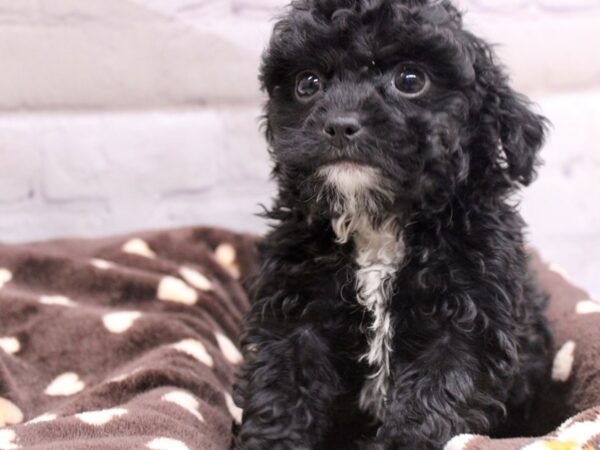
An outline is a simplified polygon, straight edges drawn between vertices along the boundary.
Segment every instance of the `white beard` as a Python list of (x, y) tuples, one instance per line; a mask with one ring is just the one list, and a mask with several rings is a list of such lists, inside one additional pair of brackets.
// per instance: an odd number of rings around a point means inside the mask
[(373, 372), (366, 381), (361, 392), (359, 403), (362, 409), (370, 412), (381, 420), (385, 414), (385, 405), (390, 386), (390, 359), (392, 348), (394, 329), (390, 308), (392, 289), (396, 274), (405, 256), (405, 245), (395, 219), (390, 216), (375, 228), (370, 216), (378, 211), (373, 192), (386, 195), (385, 183), (378, 171), (374, 168), (344, 163), (328, 166), (321, 170), (321, 175), (325, 177), (327, 185), (335, 190), (337, 197), (334, 210), (338, 215), (331, 224), (340, 244), (353, 239), (355, 246), (355, 260), (359, 268), (356, 273), (357, 300), (371, 315), (371, 323), (367, 329), (369, 350), (361, 357), (373, 368)]

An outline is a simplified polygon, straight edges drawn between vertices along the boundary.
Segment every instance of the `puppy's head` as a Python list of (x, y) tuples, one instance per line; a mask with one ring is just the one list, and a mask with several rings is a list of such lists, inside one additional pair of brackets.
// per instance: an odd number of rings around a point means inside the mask
[(283, 193), (303, 205), (334, 213), (344, 202), (378, 215), (402, 214), (408, 211), (436, 211), (444, 208), (454, 196), (504, 197), (519, 185), (528, 185), (534, 176), (538, 153), (544, 138), (544, 120), (530, 110), (527, 100), (512, 90), (502, 69), (495, 61), (490, 46), (463, 28), (460, 13), (446, 0), (299, 0), (293, 2), (287, 14), (277, 23), (261, 69), (261, 82), (269, 97), (266, 109), (266, 131), (275, 165), (274, 173)]

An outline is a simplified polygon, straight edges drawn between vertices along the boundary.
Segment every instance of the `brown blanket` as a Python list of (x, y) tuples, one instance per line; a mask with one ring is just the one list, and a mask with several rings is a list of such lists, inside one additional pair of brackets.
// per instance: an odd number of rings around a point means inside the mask
[[(248, 302), (245, 282), (256, 270), (255, 237), (199, 227), (90, 241), (76, 240), (0, 247), (0, 450), (21, 448), (52, 449), (157, 449), (161, 450), (222, 449), (228, 448), (232, 423), (240, 420), (241, 412), (230, 399), (233, 374), (242, 357), (235, 344)], [(554, 296), (549, 314), (557, 333), (557, 354), (552, 380), (542, 395), (531, 428), (533, 433), (548, 431), (570, 415), (592, 408), (528, 449), (591, 449), (600, 442), (600, 392), (600, 329), (596, 326), (600, 305), (587, 300), (585, 293), (567, 283), (563, 276), (537, 263), (543, 280)], [(449, 450), (516, 449), (532, 443), (533, 439), (491, 441), (487, 438), (460, 436), (447, 445)]]

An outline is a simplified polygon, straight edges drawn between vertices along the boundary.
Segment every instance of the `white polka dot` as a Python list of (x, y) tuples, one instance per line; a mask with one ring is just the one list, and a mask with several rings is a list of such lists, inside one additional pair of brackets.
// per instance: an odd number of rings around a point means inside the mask
[(158, 291), (157, 296), (160, 300), (191, 305), (195, 304), (198, 299), (198, 293), (191, 287), (182, 280), (178, 278), (167, 276), (162, 279), (158, 287)]
[(11, 337), (0, 338), (0, 349), (4, 350), (7, 354), (15, 354), (19, 352), (21, 348), (20, 343), (17, 338)]
[(102, 426), (107, 424), (116, 417), (120, 417), (126, 414), (128, 410), (121, 408), (113, 408), (115, 409), (110, 409), (95, 411), (84, 412), (76, 415), (78, 419), (87, 424), (95, 426)]
[(70, 307), (75, 307), (76, 303), (69, 299), (68, 297), (59, 295), (52, 296), (42, 296), (39, 298), (39, 302), (46, 305), (50, 305)]
[(212, 289), (212, 284), (210, 280), (206, 276), (195, 270), (187, 267), (181, 267), (179, 272), (185, 281), (192, 286), (202, 291), (208, 291)]
[(208, 366), (209, 367), (213, 367), (214, 363), (212, 356), (208, 352), (205, 347), (203, 343), (197, 340), (191, 339), (187, 339), (172, 345), (172, 347), (191, 356), (200, 362)]
[(50, 413), (45, 413), (27, 422), (26, 425), (41, 423), (48, 422), (56, 420), (58, 416), (56, 414)]
[(156, 258), (156, 254), (144, 240), (137, 238), (136, 239), (132, 239), (125, 243), (122, 248), (123, 252), (140, 256), (152, 259)]
[(227, 266), (231, 265), (235, 263), (237, 257), (235, 248), (231, 244), (225, 243), (219, 245), (215, 250), (215, 257), (220, 264)]
[(189, 450), (189, 447), (183, 442), (178, 440), (165, 437), (160, 437), (153, 440), (146, 445), (148, 449), (155, 450)]
[(220, 349), (223, 354), (230, 362), (234, 364), (238, 364), (242, 362), (243, 358), (237, 347), (233, 344), (231, 340), (219, 332), (215, 332), (215, 336), (217, 340)]
[(225, 392), (224, 394), (227, 407), (231, 416), (238, 425), (242, 422), (242, 417), (243, 413), (242, 409), (236, 406), (230, 394)]
[(0, 288), (4, 287), (7, 283), (11, 281), (13, 277), (12, 273), (7, 269), (3, 268), (0, 268)]
[(214, 254), (217, 261), (220, 265), (224, 268), (235, 278), (239, 278), (240, 274), (239, 268), (235, 261), (237, 257), (235, 248), (231, 244), (225, 243), (218, 246), (215, 250)]
[(199, 406), (199, 402), (197, 400), (193, 395), (184, 391), (173, 391), (163, 396), (162, 400), (173, 403), (181, 407), (196, 417), (200, 421), (204, 422), (204, 419), (202, 415), (198, 410)]
[(108, 314), (103, 316), (102, 320), (104, 325), (106, 329), (112, 333), (118, 334), (123, 333), (129, 329), (133, 326), (134, 322), (142, 316), (142, 312), (132, 311), (126, 311), (122, 312), (117, 312)]
[(46, 395), (51, 396), (68, 396), (76, 394), (80, 392), (85, 388), (85, 384), (76, 373), (70, 372), (61, 375), (54, 379), (48, 386), (45, 391)]
[(114, 267), (115, 265), (114, 263), (101, 259), (92, 259), (90, 262), (91, 265), (96, 268), (100, 270), (108, 270)]
[(466, 447), (476, 436), (469, 434), (463, 434), (455, 437), (448, 442), (444, 448), (444, 450), (464, 450)]
[(567, 341), (557, 353), (553, 363), (552, 374), (552, 380), (559, 382), (566, 382), (569, 378), (571, 374), (574, 361), (574, 354), (576, 347), (576, 343), (573, 341)]
[(592, 300), (584, 300), (586, 301), (581, 301), (577, 304), (576, 309), (577, 314), (585, 315), (590, 314), (600, 313), (600, 302)]
[(569, 279), (569, 277), (567, 273), (563, 268), (556, 264), (550, 264), (549, 266), (549, 270), (558, 274), (564, 278), (565, 279)]
[(577, 444), (577, 446), (572, 448), (592, 448), (592, 446), (585, 447), (592, 439), (598, 435), (598, 431), (600, 424), (600, 415), (596, 415), (595, 420), (578, 420), (565, 427), (561, 427), (558, 433), (552, 437), (557, 441), (566, 442), (572, 442)]
[(23, 414), (19, 408), (12, 402), (7, 399), (0, 397), (0, 428), (9, 425), (13, 425), (21, 423), (23, 420)]
[(0, 429), (0, 450), (12, 450), (20, 448), (16, 443), (17, 438), (16, 434), (13, 430), (7, 429)]

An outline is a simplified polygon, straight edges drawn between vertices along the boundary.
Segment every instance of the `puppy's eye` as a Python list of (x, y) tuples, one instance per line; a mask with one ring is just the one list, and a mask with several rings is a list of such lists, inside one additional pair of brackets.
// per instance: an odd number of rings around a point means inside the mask
[(322, 87), (322, 83), (320, 77), (313, 72), (304, 72), (297, 76), (296, 85), (296, 96), (301, 100), (307, 100), (311, 98), (321, 91)]
[(430, 83), (429, 78), (425, 72), (417, 66), (412, 64), (405, 64), (400, 67), (396, 74), (393, 82), (395, 87), (404, 97), (413, 98), (419, 96), (428, 88)]

